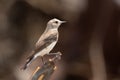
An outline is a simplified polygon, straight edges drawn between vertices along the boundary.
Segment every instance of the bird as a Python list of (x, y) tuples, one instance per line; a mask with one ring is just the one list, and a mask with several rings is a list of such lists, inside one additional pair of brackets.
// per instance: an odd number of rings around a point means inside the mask
[(56, 18), (52, 18), (54, 19), (49, 20), (47, 24), (47, 26), (45, 30), (41, 36), (38, 40), (35, 45), (35, 47), (32, 51), (31, 53), (32, 55), (28, 57), (25, 64), (22, 69), (25, 70), (31, 63), (31, 62), (39, 56), (41, 57), (43, 63), (44, 63), (43, 56), (49, 54), (50, 52), (54, 47), (58, 41), (59, 34), (58, 30), (59, 26), (63, 23), (66, 23), (66, 21), (62, 21)]

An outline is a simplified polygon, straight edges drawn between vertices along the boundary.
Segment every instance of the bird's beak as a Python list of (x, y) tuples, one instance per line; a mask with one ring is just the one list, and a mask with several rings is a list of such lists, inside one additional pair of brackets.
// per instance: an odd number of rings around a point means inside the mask
[(68, 21), (61, 21), (61, 23), (66, 23)]

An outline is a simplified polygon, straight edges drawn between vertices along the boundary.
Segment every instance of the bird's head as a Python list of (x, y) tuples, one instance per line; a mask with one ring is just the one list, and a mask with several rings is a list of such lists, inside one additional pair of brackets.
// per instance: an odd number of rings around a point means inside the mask
[(47, 26), (51, 27), (52, 28), (58, 28), (61, 24), (66, 22), (67, 21), (62, 21), (58, 19), (54, 18), (55, 19), (51, 19), (47, 24)]

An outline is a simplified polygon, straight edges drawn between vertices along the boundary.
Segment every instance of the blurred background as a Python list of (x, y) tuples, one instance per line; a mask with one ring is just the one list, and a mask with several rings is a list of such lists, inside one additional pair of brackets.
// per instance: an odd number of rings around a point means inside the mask
[(24, 64), (27, 57), (34, 46), (34, 45), (38, 39), (45, 29), (46, 28), (46, 24), (49, 20), (53, 18), (57, 18), (61, 20), (66, 20), (67, 22), (68, 23), (62, 25), (59, 29), (60, 35), (58, 43), (52, 51), (52, 52), (56, 52), (59, 51), (63, 53), (62, 58), (61, 60), (56, 63), (57, 67), (57, 69), (52, 76), (50, 80), (120, 80), (120, 0), (0, 0), (0, 80), (30, 80), (32, 74), (37, 67), (41, 65), (41, 59), (39, 58), (33, 62), (27, 70), (23, 71), (19, 70)]

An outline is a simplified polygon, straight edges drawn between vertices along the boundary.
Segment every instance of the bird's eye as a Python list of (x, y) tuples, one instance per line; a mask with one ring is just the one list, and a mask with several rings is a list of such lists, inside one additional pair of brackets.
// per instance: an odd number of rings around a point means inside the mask
[(55, 21), (56, 25), (58, 22), (59, 21)]

